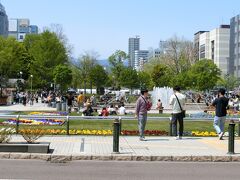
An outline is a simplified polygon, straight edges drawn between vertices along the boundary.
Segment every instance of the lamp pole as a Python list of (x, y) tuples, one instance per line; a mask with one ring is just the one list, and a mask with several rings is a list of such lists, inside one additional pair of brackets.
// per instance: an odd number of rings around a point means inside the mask
[(31, 79), (31, 96), (32, 94), (32, 87), (33, 75), (30, 75)]

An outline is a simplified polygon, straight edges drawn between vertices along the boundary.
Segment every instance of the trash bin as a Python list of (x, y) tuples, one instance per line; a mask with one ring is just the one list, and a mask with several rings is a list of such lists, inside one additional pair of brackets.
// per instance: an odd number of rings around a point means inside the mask
[(67, 111), (66, 103), (62, 103), (62, 111)]
[(52, 108), (56, 108), (56, 102), (52, 102)]
[(57, 111), (61, 111), (62, 110), (62, 106), (61, 102), (57, 102), (59, 103), (56, 103), (56, 109)]

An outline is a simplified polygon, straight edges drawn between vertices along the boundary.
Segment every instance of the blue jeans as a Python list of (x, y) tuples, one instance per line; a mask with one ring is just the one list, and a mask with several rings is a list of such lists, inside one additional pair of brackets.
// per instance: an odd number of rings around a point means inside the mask
[(139, 114), (138, 119), (138, 125), (140, 137), (144, 137), (144, 133), (147, 120), (147, 114)]
[(226, 116), (221, 117), (215, 116), (214, 119), (214, 121), (213, 125), (217, 133), (220, 134), (222, 132), (224, 132), (224, 128), (226, 117)]
[[(172, 120), (171, 122), (173, 131), (173, 135), (175, 136), (179, 135), (181, 138), (183, 135), (184, 126), (182, 113), (178, 113), (176, 114), (172, 114)], [(179, 131), (177, 134), (177, 121), (179, 124)]]

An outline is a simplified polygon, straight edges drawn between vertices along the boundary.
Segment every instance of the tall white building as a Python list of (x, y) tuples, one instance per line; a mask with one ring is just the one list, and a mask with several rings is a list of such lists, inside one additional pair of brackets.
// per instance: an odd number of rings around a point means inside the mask
[(229, 73), (228, 67), (229, 65), (229, 52), (230, 32), (230, 26), (228, 25), (222, 25), (218, 28), (214, 29), (213, 30), (209, 32), (205, 32), (199, 35), (199, 59), (204, 59), (204, 58), (208, 59), (212, 59), (217, 66), (222, 72), (222, 75), (225, 75)]
[(149, 60), (153, 58), (160, 58), (162, 54), (162, 51), (159, 49), (153, 49), (155, 50), (150, 50), (149, 53), (148, 58)]
[(15, 38), (20, 42), (24, 40), (27, 34), (38, 34), (38, 27), (35, 25), (30, 25), (30, 20), (28, 19), (9, 19), (9, 30), (8, 35)]
[(137, 36), (134, 38), (129, 38), (128, 47), (129, 62), (128, 63), (129, 67), (133, 67), (134, 69), (135, 63), (135, 51), (140, 50), (140, 38), (141, 37)]
[(141, 71), (143, 69), (143, 65), (148, 61), (149, 53), (149, 51), (147, 50), (136, 50), (134, 56), (135, 58), (134, 63), (135, 61), (134, 68), (135, 69), (138, 71)]
[(230, 23), (230, 49), (229, 66), (229, 74), (233, 75), (238, 78), (240, 78), (240, 15), (238, 15), (236, 16), (231, 18)]

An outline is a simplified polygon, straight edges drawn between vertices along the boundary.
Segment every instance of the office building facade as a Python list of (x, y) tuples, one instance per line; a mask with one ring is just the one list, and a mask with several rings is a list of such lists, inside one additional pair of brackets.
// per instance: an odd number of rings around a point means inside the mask
[(199, 39), (201, 34), (205, 33), (206, 32), (210, 32), (208, 31), (200, 31), (194, 34), (194, 48), (195, 52), (194, 56), (195, 60), (199, 60), (200, 45)]
[(140, 49), (140, 38), (141, 37), (137, 36), (134, 38), (129, 38), (128, 47), (128, 52), (129, 58), (128, 65), (129, 67), (133, 67), (134, 69), (135, 63), (135, 51), (139, 51)]
[(9, 36), (16, 38), (18, 41), (22, 42), (25, 38), (27, 34), (38, 34), (38, 27), (35, 25), (30, 25), (30, 20), (28, 19), (10, 19), (9, 22)]
[(240, 78), (240, 15), (234, 16), (236, 17), (231, 18), (230, 23), (230, 45), (229, 62), (229, 73), (233, 75), (238, 78)]
[(5, 10), (4, 6), (0, 3), (0, 36), (2, 36), (7, 37), (8, 35), (8, 17)]
[(221, 71), (223, 76), (229, 73), (229, 52), (230, 32), (230, 26), (228, 25), (221, 25), (220, 27), (213, 30), (199, 33), (197, 39), (194, 43), (195, 45), (199, 44), (198, 49), (198, 53), (196, 57), (201, 60), (202, 59), (209, 59), (213, 60), (213, 61)]
[(140, 71), (142, 70), (145, 63), (148, 62), (149, 56), (149, 51), (147, 50), (136, 50), (134, 53), (135, 60), (133, 61), (135, 62), (134, 67), (135, 70)]

